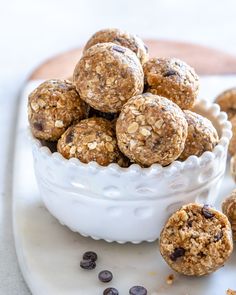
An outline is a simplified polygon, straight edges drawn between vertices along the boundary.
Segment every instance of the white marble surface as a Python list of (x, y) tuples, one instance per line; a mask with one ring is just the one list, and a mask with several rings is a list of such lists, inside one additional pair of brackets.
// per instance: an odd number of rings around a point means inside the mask
[(68, 1), (58, 0), (37, 0), (33, 1), (27, 0), (0, 1), (0, 110), (0, 136), (1, 140), (0, 149), (0, 267), (0, 295), (22, 295), (29, 294), (20, 274), (17, 265), (12, 235), (11, 212), (11, 172), (13, 137), (13, 130), (15, 122), (17, 101), (17, 94), (22, 84), (34, 67), (48, 57), (63, 50), (78, 46), (84, 42), (90, 34), (99, 28), (111, 26), (120, 27), (138, 33), (142, 36), (190, 41), (222, 49), (232, 53), (236, 53), (236, 41), (235, 34), (236, 20), (235, 16), (236, 6), (235, 0), (193, 0), (189, 1), (183, 0), (152, 0), (146, 1), (122, 0), (118, 1), (104, 0), (72, 0)]
[[(233, 253), (230, 259), (223, 268), (211, 275), (203, 278), (191, 278), (175, 275), (176, 279), (172, 287), (165, 283), (166, 276), (172, 272), (162, 258), (157, 248), (157, 243), (143, 243), (139, 245), (110, 243), (85, 238), (71, 231), (66, 227), (61, 225), (44, 207), (35, 179), (33, 168), (33, 158), (31, 152), (31, 142), (28, 134), (26, 113), (27, 95), (39, 82), (35, 81), (28, 84), (23, 94), (19, 111), (19, 120), (17, 126), (16, 144), (18, 148), (15, 152), (13, 188), (13, 220), (16, 248), (21, 269), (32, 292), (36, 295), (90, 295), (101, 294), (105, 287), (97, 279), (98, 272), (103, 269), (109, 269), (114, 273), (114, 279), (106, 287), (114, 286), (119, 289), (120, 295), (127, 294), (128, 289), (133, 285), (141, 284), (147, 288), (149, 295), (170, 295), (174, 294), (205, 295), (205, 289), (208, 295), (223, 295), (227, 288), (236, 289), (235, 275), (236, 267), (236, 252)], [(202, 95), (213, 99), (216, 93), (226, 87), (230, 87), (235, 80), (235, 76), (224, 78), (219, 77), (209, 78), (202, 78)], [(81, 270), (78, 265), (83, 253), (89, 249), (97, 252), (99, 257), (96, 270), (89, 272)], [(229, 165), (221, 186), (219, 197), (214, 205), (219, 208), (222, 198), (232, 190), (235, 185), (229, 173)], [(57, 205), (61, 203), (63, 197), (58, 194)], [(215, 89), (214, 85), (221, 85), (220, 89)], [(144, 223), (138, 227), (145, 229)], [(217, 196), (215, 191), (214, 202)], [(24, 175), (24, 181), (20, 175)]]

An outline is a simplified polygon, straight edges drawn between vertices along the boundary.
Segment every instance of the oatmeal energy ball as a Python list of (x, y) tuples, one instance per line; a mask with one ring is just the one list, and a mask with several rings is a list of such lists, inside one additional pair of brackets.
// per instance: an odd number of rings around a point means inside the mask
[(187, 128), (188, 126), (184, 114), (176, 104), (166, 98), (151, 94), (150, 92), (131, 98), (123, 107), (116, 124), (116, 131), (119, 148), (125, 155), (133, 161), (145, 166), (149, 166), (154, 163), (158, 163), (164, 166), (169, 164), (179, 157), (183, 150), (187, 134)]
[(236, 182), (236, 154), (235, 154), (231, 157), (230, 164), (230, 173), (235, 182)]
[(184, 206), (170, 217), (163, 229), (160, 238), (160, 251), (163, 257), (172, 269), (185, 275), (194, 276), (200, 276), (208, 274), (215, 271), (219, 268), (222, 267), (231, 254), (233, 249), (231, 226), (226, 216), (222, 213), (205, 205), (203, 205), (192, 203)]
[(226, 112), (228, 115), (229, 120), (231, 120), (235, 115), (236, 117), (236, 88), (231, 88), (233, 89), (229, 89), (220, 94), (216, 99), (216, 104), (217, 102), (220, 106), (222, 111)]
[(184, 62), (178, 59), (174, 58), (152, 58), (144, 64), (145, 85), (146, 91), (155, 94), (163, 96), (169, 99), (178, 104), (181, 109), (191, 109), (195, 102), (199, 89), (199, 78), (196, 74), (193, 68), (188, 65)]
[(88, 116), (88, 105), (80, 99), (79, 95), (71, 82), (64, 80), (48, 80), (40, 85), (29, 95), (28, 102), (28, 117), (32, 133), (36, 138), (44, 140), (56, 141), (75, 120), (80, 120)]
[(233, 236), (233, 240), (236, 241), (236, 190), (233, 190), (231, 194), (223, 201), (222, 205), (222, 209), (223, 213), (227, 216), (231, 224)]
[(229, 152), (232, 156), (236, 154), (236, 116), (234, 116), (230, 121), (232, 125), (232, 129), (233, 135), (230, 141), (229, 148)]
[(84, 51), (84, 52), (89, 48), (96, 44), (100, 43), (104, 43), (111, 42), (124, 47), (128, 48), (136, 54), (142, 64), (146, 62), (148, 59), (148, 49), (141, 39), (135, 35), (133, 35), (125, 31), (123, 31), (119, 29), (105, 29), (97, 32), (91, 37), (85, 46)]
[(212, 151), (215, 146), (219, 140), (217, 132), (210, 120), (200, 115), (188, 110), (184, 111), (184, 112), (188, 125), (188, 134), (187, 138), (185, 142), (185, 147), (182, 153), (179, 158), (181, 160), (186, 160), (189, 156), (193, 155), (200, 156), (203, 152), (208, 151)]
[(144, 79), (142, 67), (137, 57), (130, 49), (111, 43), (101, 43), (95, 45), (88, 49), (75, 67), (73, 79), (77, 89), (82, 99), (88, 103), (92, 107), (103, 112), (115, 113), (120, 111), (124, 103), (133, 96), (142, 93), (143, 89)]
[(106, 166), (111, 163), (119, 161), (120, 157), (120, 151), (119, 151), (115, 135), (115, 131), (113, 126), (111, 122), (105, 119), (93, 117), (93, 118), (86, 119), (81, 121), (76, 125), (69, 127), (59, 140), (57, 146), (58, 150), (64, 157), (68, 159), (74, 157), (78, 158), (82, 162), (87, 163), (91, 161), (97, 161), (101, 166)]

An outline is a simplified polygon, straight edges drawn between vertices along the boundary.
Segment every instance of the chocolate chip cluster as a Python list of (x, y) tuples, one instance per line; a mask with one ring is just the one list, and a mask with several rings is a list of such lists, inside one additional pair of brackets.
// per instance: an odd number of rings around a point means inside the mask
[[(83, 258), (80, 262), (80, 267), (85, 270), (94, 270), (96, 267), (96, 262), (98, 259), (98, 257), (96, 253), (92, 251), (88, 251), (83, 254), (82, 258)], [(107, 270), (103, 270), (98, 273), (98, 278), (100, 282), (104, 283), (108, 283), (112, 281), (113, 277), (113, 275), (111, 271)], [(129, 289), (129, 294), (132, 295), (148, 295), (147, 290), (145, 287), (141, 286), (134, 286)], [(103, 295), (119, 295), (119, 291), (116, 288), (112, 287), (108, 287), (103, 291)]]
[(218, 141), (218, 134), (210, 121), (192, 111), (198, 94), (199, 86), (199, 79), (193, 68), (177, 58), (149, 58), (147, 47), (139, 37), (118, 29), (106, 29), (97, 32), (92, 36), (84, 47), (83, 54), (75, 67), (72, 82), (65, 80), (48, 80), (41, 84), (29, 95), (28, 106), (28, 116), (32, 134), (37, 138), (43, 141), (56, 143), (58, 151), (67, 159), (75, 157), (84, 163), (95, 161), (103, 167), (115, 162), (122, 167), (127, 167), (132, 163), (136, 163), (146, 168), (156, 162), (164, 166), (168, 165), (177, 159), (184, 160), (191, 155), (200, 156), (203, 152), (212, 150)]

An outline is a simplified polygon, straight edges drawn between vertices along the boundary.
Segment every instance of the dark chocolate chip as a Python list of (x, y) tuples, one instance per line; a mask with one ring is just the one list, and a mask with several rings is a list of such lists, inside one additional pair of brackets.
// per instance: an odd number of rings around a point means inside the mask
[(202, 213), (203, 215), (206, 219), (210, 219), (214, 217), (214, 214), (209, 211), (209, 205), (204, 205), (202, 209)]
[(218, 242), (223, 236), (223, 232), (221, 231), (217, 233), (214, 237), (214, 242)]
[(149, 50), (147, 46), (144, 44), (144, 46), (146, 50), (147, 54)]
[(71, 132), (69, 132), (66, 136), (65, 143), (68, 144), (72, 142), (73, 140), (74, 134), (72, 130)]
[(103, 295), (119, 295), (119, 293), (117, 289), (110, 287), (112, 288), (108, 288), (104, 290)]
[(174, 261), (178, 260), (176, 259), (181, 257), (184, 256), (185, 252), (185, 249), (181, 247), (177, 247), (179, 248), (175, 248), (173, 253), (170, 255), (170, 259), (173, 261)]
[(98, 275), (98, 277), (100, 281), (105, 283), (109, 282), (113, 279), (113, 275), (110, 271), (106, 270), (101, 271)]
[(171, 70), (167, 71), (167, 72), (163, 74), (163, 77), (167, 77), (171, 76), (176, 75), (176, 71), (172, 70)]
[(126, 49), (119, 46), (115, 45), (111, 48), (114, 50), (121, 53), (125, 53), (126, 50), (124, 50)]
[(91, 270), (96, 268), (96, 262), (91, 260), (82, 260), (80, 263), (80, 267), (87, 270)]
[(201, 250), (197, 255), (201, 257), (202, 258), (206, 257), (206, 253), (205, 255)]
[(40, 122), (34, 122), (33, 125), (34, 128), (39, 131), (43, 131), (43, 124)]
[(193, 220), (188, 220), (187, 223), (189, 227), (192, 227)]
[(88, 251), (83, 254), (83, 259), (85, 260), (89, 260), (96, 261), (97, 259), (97, 254), (95, 252), (91, 251)]
[(134, 287), (130, 288), (129, 293), (131, 295), (146, 295), (147, 293), (147, 289), (142, 286), (132, 286)]

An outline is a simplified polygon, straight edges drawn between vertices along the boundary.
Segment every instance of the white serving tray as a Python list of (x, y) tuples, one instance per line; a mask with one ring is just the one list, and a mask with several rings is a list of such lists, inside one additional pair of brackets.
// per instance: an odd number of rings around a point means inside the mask
[[(171, 285), (167, 285), (166, 277), (173, 272), (166, 264), (160, 256), (157, 242), (151, 243), (143, 243), (138, 245), (109, 243), (102, 241), (95, 241), (89, 238), (85, 238), (75, 233), (58, 223), (56, 219), (52, 217), (43, 205), (35, 181), (31, 151), (31, 147), (27, 132), (27, 113), (26, 109), (27, 93), (33, 89), (40, 81), (33, 81), (28, 84), (22, 94), (17, 125), (14, 161), (13, 202), (13, 218), (16, 249), (21, 270), (28, 285), (34, 295), (102, 295), (104, 289), (111, 286), (116, 287), (121, 295), (127, 295), (129, 288), (135, 285), (142, 285), (146, 287), (149, 295), (225, 295), (228, 288), (236, 290), (236, 248), (229, 262), (221, 269), (212, 275), (200, 278), (190, 278), (175, 274), (175, 282)], [(202, 89), (201, 96), (210, 97), (227, 87), (233, 86), (235, 79), (210, 77), (202, 79)], [(79, 264), (82, 254), (88, 250), (94, 250), (98, 255), (97, 268), (91, 272), (80, 269)], [(218, 207), (222, 198), (234, 188), (234, 184), (227, 170), (218, 199)], [(97, 277), (99, 270), (107, 269), (113, 272), (114, 278), (111, 283), (105, 284), (98, 281)]]

